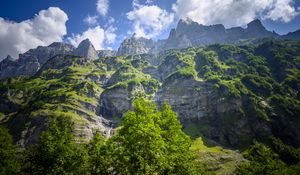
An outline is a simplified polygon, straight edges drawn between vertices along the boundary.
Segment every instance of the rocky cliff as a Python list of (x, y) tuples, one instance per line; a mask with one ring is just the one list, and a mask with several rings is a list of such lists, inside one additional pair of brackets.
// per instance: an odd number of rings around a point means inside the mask
[(29, 76), (34, 75), (47, 60), (54, 56), (58, 54), (71, 54), (74, 49), (75, 48), (71, 45), (57, 42), (45, 47), (41, 46), (40, 46), (35, 49), (31, 49), (23, 54), (20, 54), (18, 59), (14, 60), (9, 56), (1, 62), (0, 63), (0, 79), (6, 78), (8, 77), (25, 76)]
[(20, 54), (18, 59), (14, 59), (9, 56), (7, 58), (0, 62), (0, 79), (11, 77), (22, 76), (31, 76), (35, 74), (49, 59), (57, 55), (74, 55), (88, 59), (93, 60), (98, 59), (98, 52), (94, 48), (94, 47), (88, 39), (81, 42), (77, 48), (69, 44), (62, 43), (56, 42), (53, 43), (48, 46), (40, 46), (35, 49), (31, 49), (23, 54)]
[(199, 24), (188, 19), (180, 20), (177, 25), (176, 29), (172, 29), (170, 33), (169, 37), (166, 41), (164, 48), (184, 48), (194, 46), (201, 46), (216, 43), (221, 43), (228, 44), (237, 43), (239, 40), (254, 39), (270, 37), (278, 37), (279, 35), (273, 32), (267, 31), (266, 29), (259, 20), (255, 20), (247, 24), (247, 28), (236, 27), (227, 29), (221, 24), (207, 26)]
[(134, 33), (133, 36), (131, 38), (127, 39), (124, 40), (121, 44), (119, 48), (118, 47), (117, 55), (130, 55), (147, 53), (154, 47), (154, 43), (156, 43), (150, 39), (142, 38), (138, 38)]
[(72, 55), (74, 55), (82, 57), (90, 60), (94, 60), (98, 59), (98, 53), (95, 49), (91, 42), (90, 43), (89, 39), (86, 39), (82, 41), (78, 46), (72, 53)]

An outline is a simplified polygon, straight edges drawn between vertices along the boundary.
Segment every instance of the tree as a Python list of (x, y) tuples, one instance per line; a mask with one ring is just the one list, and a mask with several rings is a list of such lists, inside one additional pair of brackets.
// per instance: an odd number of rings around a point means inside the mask
[(178, 119), (177, 113), (173, 112), (170, 106), (166, 103), (162, 106), (161, 115), (160, 126), (162, 130), (162, 134), (161, 135), (167, 145), (167, 152), (169, 164), (169, 169), (167, 170), (168, 174), (191, 174), (195, 173), (195, 168), (192, 163), (194, 158), (193, 155), (189, 149), (191, 145), (191, 141), (189, 137), (181, 130), (182, 126), (179, 120)]
[(126, 113), (123, 119), (123, 125), (109, 141), (113, 151), (113, 169), (116, 174), (189, 174), (189, 168), (192, 169), (192, 162), (189, 150), (190, 140), (181, 130), (181, 126), (176, 115), (167, 104), (164, 105), (161, 112), (157, 108), (155, 104), (143, 99), (136, 99), (134, 102), (134, 110)]
[(6, 128), (4, 128), (0, 127), (0, 175), (6, 175), (17, 174), (17, 173), (19, 169), (19, 165), (16, 159), (16, 149), (14, 145), (13, 146), (13, 141), (11, 136)]
[(109, 171), (111, 166), (110, 165), (111, 163), (109, 158), (110, 156), (108, 153), (106, 144), (104, 139), (102, 135), (97, 133), (87, 146), (89, 157), (89, 170), (90, 174), (94, 175), (99, 174), (103, 175), (107, 174), (111, 174), (110, 173)]
[(236, 172), (236, 174), (242, 174), (240, 175), (247, 174), (279, 174), (277, 175), (282, 174), (281, 171), (282, 170), (286, 167), (285, 163), (280, 160), (277, 154), (273, 152), (270, 148), (260, 143), (256, 143), (248, 149), (244, 154), (244, 155), (250, 162), (245, 163), (238, 166)]
[(87, 152), (83, 146), (76, 143), (73, 134), (73, 124), (69, 118), (60, 117), (56, 117), (51, 120), (49, 128), (41, 134), (40, 138), (40, 142), (38, 145), (34, 145), (28, 148), (25, 152), (24, 165), (23, 169), (24, 173), (33, 174), (87, 174)]

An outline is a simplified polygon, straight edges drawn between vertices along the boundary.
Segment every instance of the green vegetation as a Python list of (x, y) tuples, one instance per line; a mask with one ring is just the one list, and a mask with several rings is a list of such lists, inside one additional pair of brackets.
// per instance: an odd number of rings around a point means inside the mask
[(18, 171), (20, 167), (19, 163), (17, 161), (16, 153), (16, 149), (14, 145), (13, 146), (13, 141), (11, 136), (6, 128), (0, 127), (0, 175), (12, 175), (17, 174)]
[[(237, 174), (299, 174), (300, 155), (299, 151), (300, 77), (300, 42), (269, 40), (258, 44), (245, 46), (216, 44), (205, 47), (171, 50), (164, 53), (157, 58), (153, 58), (149, 55), (143, 55), (108, 57), (93, 61), (73, 57), (57, 60), (44, 67), (34, 77), (24, 77), (10, 78), (0, 81), (0, 125), (7, 126), (15, 141), (31, 141), (31, 136), (41, 133), (40, 144), (27, 149), (20, 157), (16, 157), (16, 150), (6, 129), (0, 129), (1, 146), (0, 173), (5, 174), (16, 174), (19, 169), (18, 161), (22, 160), (22, 170), (25, 174), (33, 171), (37, 174), (177, 174), (233, 173), (238, 165)], [(175, 113), (166, 105), (159, 109), (152, 103), (139, 98), (154, 99), (164, 96), (163, 88), (179, 96), (185, 93), (187, 88), (179, 86), (181, 82), (192, 82), (191, 89), (195, 91), (195, 98), (202, 98), (207, 100), (191, 99), (199, 112), (213, 111), (203, 117), (187, 116), (187, 120), (191, 118), (197, 120), (184, 121), (184, 132), (196, 140), (190, 140), (181, 130), (181, 126)], [(104, 116), (116, 121), (123, 121), (112, 138), (105, 138), (100, 134), (101, 127), (95, 126), (102, 114), (101, 96), (106, 92), (120, 89), (129, 102), (136, 99), (132, 111), (127, 112), (122, 120), (120, 116)], [(246, 160), (237, 152), (206, 144), (207, 140), (232, 148), (243, 150)], [(172, 96), (166, 96), (184, 111), (184, 98), (172, 99)], [(91, 141), (83, 133), (96, 134)], [(249, 147), (253, 140), (262, 142)], [(159, 64), (151, 65), (152, 58)], [(172, 83), (178, 83), (179, 87), (174, 87)], [(205, 106), (212, 109), (201, 108)]]
[(192, 156), (189, 149), (191, 143), (188, 136), (185, 135), (181, 130), (181, 126), (176, 115), (166, 103), (163, 107), (161, 111), (158, 111), (154, 103), (146, 101), (142, 99), (138, 99), (134, 101), (134, 110), (126, 113), (124, 118), (122, 127), (117, 131), (116, 135), (111, 138), (113, 149), (114, 160), (113, 160), (115, 168), (114, 169), (117, 174), (193, 174), (195, 170), (193, 167)]
[(24, 154), (22, 171), (20, 172), (27, 174), (87, 174), (88, 160), (88, 155), (86, 150), (82, 145), (76, 144), (75, 139), (72, 132), (73, 128), (73, 124), (70, 119), (61, 117), (59, 118), (53, 118), (50, 123), (50, 127), (44, 132), (40, 135), (40, 139), (39, 144), (28, 147)]
[(274, 153), (271, 148), (268, 147), (260, 143), (255, 143), (254, 145), (250, 147), (247, 151), (245, 151), (244, 155), (249, 161), (249, 162), (242, 164), (237, 167), (236, 173), (242, 175), (247, 174), (251, 175), (258, 174), (272, 174), (277, 175), (288, 174), (295, 175), (300, 173), (300, 168), (299, 164), (295, 165), (289, 165), (291, 166), (286, 165), (283, 161), (280, 160), (278, 154)]
[[(165, 104), (159, 111), (154, 103), (143, 99), (136, 99), (134, 102), (134, 107), (133, 111), (128, 111), (123, 119), (123, 123), (114, 136), (105, 140), (101, 134), (96, 134), (90, 142), (86, 143), (77, 143), (74, 134), (74, 124), (70, 118), (66, 117), (53, 117), (50, 122), (48, 129), (41, 133), (38, 144), (34, 144), (27, 147), (26, 150), (20, 152), (19, 157), (21, 165), (21, 169), (19, 169), (16, 159), (15, 150), (7, 130), (1, 129), (1, 159), (1, 168), (2, 174), (12, 174), (16, 173), (27, 174), (125, 174), (199, 174), (193, 154), (196, 148), (191, 146), (192, 143), (188, 136), (181, 131), (181, 125), (176, 114), (171, 109), (169, 105)], [(202, 168), (200, 172), (205, 172)]]
[(235, 151), (227, 149), (223, 149), (222, 147), (218, 146), (212, 146), (206, 145), (201, 137), (197, 138), (197, 140), (196, 138), (190, 148), (191, 151), (195, 154), (198, 168), (200, 170), (201, 174), (233, 174), (236, 169), (236, 166), (242, 164), (247, 161), (242, 157), (242, 155), (241, 154)]

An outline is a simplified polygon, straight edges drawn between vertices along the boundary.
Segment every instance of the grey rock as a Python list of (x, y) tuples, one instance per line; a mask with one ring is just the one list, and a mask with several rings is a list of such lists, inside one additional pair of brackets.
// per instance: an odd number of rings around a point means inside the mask
[(35, 74), (40, 68), (43, 64), (45, 64), (48, 60), (56, 55), (61, 54), (69, 54), (74, 50), (73, 46), (68, 44), (57, 42), (55, 42), (48, 46), (39, 46), (35, 49), (31, 49), (28, 51), (24, 53), (19, 55), (19, 58), (15, 60), (13, 59), (9, 56), (0, 63), (0, 79), (9, 78), (7, 77), (24, 76), (31, 76)]
[(117, 54), (118, 56), (123, 55), (130, 55), (147, 53), (154, 47), (155, 43), (153, 40), (140, 37), (141, 38), (136, 37), (135, 33), (131, 38), (127, 39), (126, 39), (123, 41), (118, 49)]
[(300, 30), (297, 30), (293, 32), (290, 32), (287, 34), (280, 37), (284, 39), (296, 40), (300, 40)]
[(240, 27), (236, 27), (227, 29), (221, 24), (212, 25), (208, 26), (203, 25), (188, 19), (183, 20), (181, 19), (178, 23), (176, 29), (172, 29), (168, 38), (165, 43), (163, 47), (165, 49), (182, 48), (198, 46), (202, 46), (210, 44), (217, 43), (231, 44), (236, 43), (241, 40), (248, 39), (255, 39), (269, 37), (278, 37), (279, 35), (274, 32), (267, 31), (265, 27), (262, 24), (260, 20), (255, 20), (249, 23), (246, 29)]
[(89, 39), (86, 39), (82, 41), (78, 46), (72, 53), (74, 55), (78, 56), (83, 57), (89, 60), (95, 60), (99, 58), (98, 56), (98, 52), (97, 52), (92, 44)]
[(98, 56), (101, 57), (107, 57), (116, 56), (117, 51), (113, 50), (98, 50), (97, 53), (98, 51)]

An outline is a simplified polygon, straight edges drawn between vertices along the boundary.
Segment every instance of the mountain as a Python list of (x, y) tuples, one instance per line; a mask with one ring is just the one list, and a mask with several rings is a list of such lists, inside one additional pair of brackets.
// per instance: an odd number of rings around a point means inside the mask
[(31, 49), (23, 54), (20, 54), (18, 59), (16, 60), (13, 59), (9, 56), (1, 62), (0, 63), (0, 79), (7, 78), (7, 77), (24, 76), (29, 76), (34, 75), (41, 66), (50, 58), (58, 54), (71, 54), (74, 49), (75, 48), (71, 45), (63, 43), (55, 42), (48, 46), (39, 46), (35, 49)]
[(98, 50), (97, 53), (98, 51), (98, 56), (101, 57), (116, 56), (116, 53), (118, 53), (114, 50)]
[[(220, 170), (222, 174), (229, 167), (223, 167), (229, 162), (230, 171), (231, 175), (237, 162), (246, 161), (240, 152), (250, 148), (257, 142), (263, 143), (277, 155), (278, 159), (289, 165), (299, 164), (300, 132), (300, 77), (300, 41), (285, 39), (299, 33), (297, 32), (283, 36), (267, 31), (263, 26), (260, 21), (256, 20), (248, 24), (247, 28), (237, 28), (225, 29), (223, 25), (204, 26), (189, 20), (180, 20), (176, 29), (171, 30), (169, 39), (156, 41), (133, 36), (129, 39), (124, 40), (117, 52), (104, 50), (97, 52), (89, 40), (82, 41), (77, 48), (63, 43), (54, 43), (45, 47), (38, 47), (20, 55), (17, 60), (9, 56), (0, 63), (0, 125), (6, 125), (18, 147), (25, 147), (39, 142), (40, 133), (47, 129), (52, 118), (57, 118), (61, 117), (70, 118), (74, 124), (74, 134), (78, 143), (85, 143), (92, 139), (96, 133), (100, 133), (109, 138), (122, 124), (122, 118), (127, 111), (133, 109), (133, 101), (138, 98), (144, 98), (154, 101), (160, 109), (166, 101), (178, 115), (183, 131), (191, 137), (198, 145), (192, 148), (198, 151), (200, 161), (208, 161), (210, 170)], [(229, 151), (222, 148), (233, 149)]]
[(168, 49), (177, 48), (182, 48), (200, 46), (216, 43), (232, 44), (238, 42), (239, 40), (264, 38), (269, 37), (278, 37), (277, 33), (267, 31), (262, 24), (260, 20), (254, 20), (248, 24), (246, 29), (240, 27), (236, 27), (227, 29), (221, 24), (214, 25), (208, 26), (202, 25), (192, 21), (189, 18), (184, 20), (180, 20), (177, 25), (176, 29), (172, 29), (170, 33), (169, 37), (166, 41), (164, 48), (170, 48)]
[[(33, 78), (25, 79), (17, 79), (13, 81), (3, 80), (1, 84), (1, 112), (6, 115), (15, 114), (7, 121), (13, 130), (17, 122), (21, 130), (16, 131), (17, 138), (21, 137), (22, 129), (26, 123), (22, 118), (27, 115), (26, 120), (30, 121), (30, 115), (41, 116), (34, 119), (43, 119), (61, 113), (66, 109), (66, 114), (75, 117), (74, 119), (84, 121), (78, 130), (79, 135), (86, 136), (88, 130), (81, 131), (82, 128), (93, 126), (99, 129), (117, 127), (123, 114), (132, 107), (132, 100), (137, 96), (142, 96), (154, 99), (160, 106), (167, 100), (179, 116), (186, 132), (193, 136), (197, 136), (201, 133), (207, 138), (227, 147), (238, 148), (244, 148), (250, 145), (253, 139), (266, 141), (271, 137), (279, 138), (283, 143), (300, 146), (300, 122), (296, 116), (299, 112), (299, 77), (298, 72), (300, 64), (298, 58), (300, 47), (300, 43), (296, 42), (276, 40), (270, 40), (258, 45), (239, 46), (218, 44), (204, 47), (176, 50), (159, 56), (158, 66), (154, 66), (147, 60), (152, 58), (145, 55), (110, 57), (94, 60), (73, 56), (57, 55), (48, 60), (38, 71)], [(38, 128), (39, 122), (31, 122), (32, 128)], [(8, 58), (2, 63), (11, 64), (15, 62)], [(39, 132), (39, 130), (27, 128), (31, 132)], [(26, 115), (22, 106), (26, 106)], [(284, 110), (288, 105), (289, 111)], [(54, 113), (44, 112), (49, 110)], [(290, 129), (280, 130), (287, 127)]]
[(31, 76), (35, 74), (49, 59), (57, 55), (74, 55), (88, 59), (93, 60), (98, 59), (98, 52), (94, 48), (91, 42), (87, 38), (79, 44), (77, 48), (69, 44), (62, 43), (56, 42), (53, 43), (48, 46), (39, 46), (35, 49), (31, 49), (23, 54), (20, 54), (18, 59), (14, 59), (9, 56), (7, 58), (0, 62), (0, 80), (8, 77), (25, 76)]
[(93, 45), (90, 41), (89, 39), (86, 39), (82, 41), (78, 46), (72, 53), (74, 55), (82, 57), (90, 60), (94, 60), (98, 59), (98, 53), (95, 49)]
[(300, 40), (300, 30), (296, 30), (298, 31), (290, 32), (287, 34), (282, 36), (283, 39), (298, 40)]
[(150, 49), (154, 47), (155, 43), (153, 40), (144, 38), (140, 37), (142, 38), (135, 37), (137, 36), (134, 34), (133, 35), (131, 38), (127, 39), (124, 40), (121, 44), (119, 48), (118, 47), (117, 55), (130, 55), (147, 53), (151, 50)]
[(99, 57), (112, 56), (116, 56), (142, 54), (152, 54), (156, 57), (161, 53), (170, 49), (175, 49), (182, 48), (203, 46), (215, 43), (232, 44), (240, 44), (248, 41), (257, 40), (264, 38), (277, 38), (299, 40), (298, 31), (281, 36), (273, 32), (267, 31), (265, 27), (262, 24), (260, 20), (255, 20), (247, 24), (247, 28), (236, 27), (227, 29), (221, 24), (207, 26), (199, 24), (188, 19), (178, 21), (176, 29), (172, 29), (167, 39), (155, 41), (141, 37), (137, 37), (134, 33), (131, 38), (130, 38), (123, 41), (117, 51), (104, 50), (100, 51), (96, 51), (93, 45), (88, 39), (84, 40), (75, 48), (71, 45), (63, 43), (57, 43), (57, 42), (45, 47), (40, 46), (35, 49), (32, 49), (23, 54), (20, 54), (18, 59), (12, 62), (6, 59), (0, 62), (0, 79), (18, 76), (31, 76), (40, 69), (41, 66), (50, 58), (58, 54), (67, 54), (79, 56), (88, 59), (95, 60)]
[(130, 38), (123, 41), (120, 46), (118, 50), (117, 55), (129, 55), (147, 53), (158, 53), (161, 51), (171, 49), (193, 47), (202, 46), (216, 43), (233, 44), (237, 43), (243, 40), (255, 39), (268, 38), (277, 38), (281, 36), (276, 33), (268, 31), (263, 25), (260, 20), (257, 19), (247, 24), (246, 28), (239, 27), (235, 27), (227, 29), (221, 24), (212, 25), (208, 26), (200, 24), (189, 19), (181, 19), (178, 23), (176, 29), (171, 29), (168, 39), (155, 41), (143, 38), (138, 38), (134, 35)]

